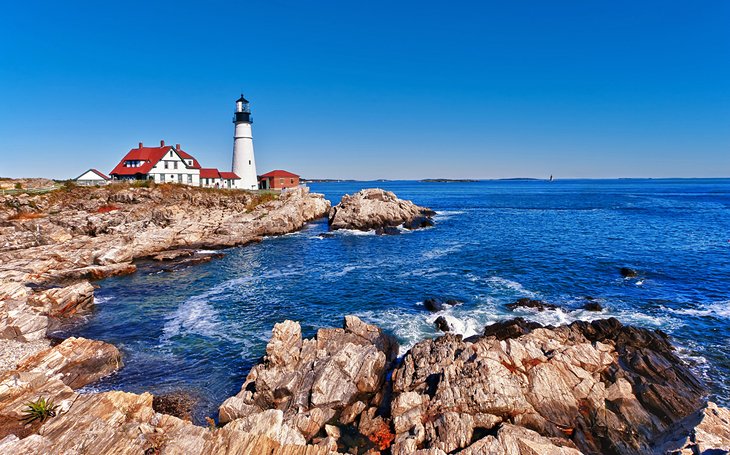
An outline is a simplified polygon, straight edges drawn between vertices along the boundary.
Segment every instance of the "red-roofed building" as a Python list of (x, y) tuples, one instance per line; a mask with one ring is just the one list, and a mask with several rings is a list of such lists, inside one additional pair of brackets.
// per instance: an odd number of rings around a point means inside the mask
[(126, 154), (110, 174), (113, 180), (152, 180), (157, 183), (174, 183), (215, 188), (240, 188), (240, 178), (232, 172), (220, 172), (216, 169), (210, 168), (202, 168), (199, 162), (193, 156), (182, 150), (179, 144), (174, 147), (166, 145), (162, 140), (159, 147), (146, 147), (140, 142), (138, 148), (132, 149)]
[(298, 187), (300, 176), (284, 170), (275, 170), (259, 176), (259, 189), (283, 189), (287, 188)]

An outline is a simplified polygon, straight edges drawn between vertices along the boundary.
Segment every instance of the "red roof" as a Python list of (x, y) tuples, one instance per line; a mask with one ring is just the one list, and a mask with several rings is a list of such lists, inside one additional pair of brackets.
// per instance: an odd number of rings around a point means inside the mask
[(236, 174), (233, 172), (220, 172), (221, 177), (225, 179), (240, 179), (240, 177)]
[(191, 167), (197, 169), (201, 169), (201, 167), (198, 161), (192, 156), (182, 150), (177, 151), (180, 157), (184, 159), (192, 159), (193, 163), (193, 165), (189, 167)]
[[(160, 147), (143, 147), (132, 149), (127, 153), (116, 167), (111, 171), (110, 175), (125, 175), (148, 174), (154, 165), (158, 162), (170, 151), (176, 151), (179, 156), (184, 159), (193, 159), (193, 165), (188, 167), (200, 169), (200, 165), (192, 156), (181, 150), (176, 150), (171, 146), (164, 146)], [(123, 165), (127, 161), (141, 161), (140, 167), (127, 167)]]
[(260, 176), (258, 177), (261, 178), (282, 177), (294, 177), (298, 178), (300, 176), (284, 170), (274, 170)]
[(200, 178), (220, 178), (221, 176), (219, 171), (215, 168), (201, 168), (200, 171)]

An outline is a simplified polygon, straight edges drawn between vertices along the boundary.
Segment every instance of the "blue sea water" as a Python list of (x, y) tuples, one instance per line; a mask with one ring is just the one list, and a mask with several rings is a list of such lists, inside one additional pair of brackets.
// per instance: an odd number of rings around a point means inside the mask
[[(238, 392), (248, 371), (262, 357), (273, 324), (288, 319), (300, 321), (307, 337), (321, 327), (340, 326), (343, 315), (354, 314), (395, 334), (405, 350), (419, 340), (439, 335), (432, 323), (438, 315), (428, 313), (420, 303), (427, 297), (454, 298), (465, 302), (444, 312), (461, 334), (478, 334), (485, 324), (517, 316), (552, 325), (613, 316), (624, 322), (671, 333), (680, 354), (709, 385), (715, 400), (730, 405), (730, 180), (561, 180), (430, 183), (408, 181), (320, 183), (310, 186), (335, 203), (345, 194), (369, 187), (382, 187), (437, 211), (435, 227), (394, 236), (342, 231), (327, 239), (317, 235), (328, 230), (325, 219), (313, 222), (300, 232), (266, 239), (259, 244), (226, 250), (225, 258), (171, 273), (143, 272), (100, 282), (95, 313), (71, 334), (109, 341), (122, 349), (126, 367), (92, 387), (98, 390), (119, 389), (135, 392), (185, 390), (201, 397), (195, 420), (214, 414), (222, 400)], [(504, 305), (522, 297), (538, 298), (560, 306), (558, 311), (507, 310)], [(581, 310), (588, 296), (596, 299), (606, 308), (601, 314)], [(639, 271), (638, 278), (623, 278), (618, 270), (626, 265)]]

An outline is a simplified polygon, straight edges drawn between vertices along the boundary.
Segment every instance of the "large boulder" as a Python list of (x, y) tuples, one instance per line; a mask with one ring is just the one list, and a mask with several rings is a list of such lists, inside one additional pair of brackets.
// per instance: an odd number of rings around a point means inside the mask
[(367, 231), (368, 230), (379, 229), (385, 232), (385, 228), (403, 226), (408, 229), (415, 229), (434, 225), (431, 217), (436, 213), (428, 208), (418, 206), (410, 201), (399, 199), (394, 193), (380, 189), (365, 189), (353, 195), (345, 195), (337, 205), (330, 210), (329, 217), (329, 225), (331, 230), (350, 229)]
[[(337, 422), (343, 425), (353, 425), (361, 420), (361, 415), (370, 408), (378, 408), (383, 398), (382, 390), (385, 382), (387, 369), (396, 357), (398, 349), (397, 342), (378, 328), (368, 324), (353, 316), (346, 316), (342, 329), (320, 329), (314, 339), (302, 339), (300, 324), (288, 321), (275, 325), (263, 362), (252, 369), (243, 385), (240, 393), (224, 402), (220, 408), (219, 421), (223, 423), (259, 416), (268, 409), (281, 411), (282, 423), (290, 434), (289, 428), (298, 431), (307, 442), (318, 436), (325, 438), (324, 429), (326, 423)], [(375, 409), (371, 410), (368, 419), (375, 419)], [(289, 436), (288, 442), (296, 441), (296, 437)]]
[(540, 453), (610, 453), (633, 454), (651, 453), (660, 437), (703, 406), (706, 391), (682, 361), (675, 355), (664, 334), (622, 325), (615, 319), (579, 323), (548, 329), (523, 320), (509, 321), (485, 329), (486, 335), (465, 340), (460, 336), (451, 334), (418, 343), (407, 353), (392, 375), (391, 415), (396, 436), (392, 449), (393, 454), (408, 454), (427, 447), (448, 453)]

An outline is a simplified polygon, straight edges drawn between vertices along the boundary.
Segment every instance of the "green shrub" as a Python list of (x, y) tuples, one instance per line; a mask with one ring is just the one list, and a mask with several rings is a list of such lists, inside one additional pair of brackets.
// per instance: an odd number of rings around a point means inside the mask
[(48, 418), (56, 416), (56, 409), (59, 407), (50, 400), (41, 397), (34, 402), (30, 402), (26, 404), (27, 408), (23, 410), (24, 416), (20, 420), (26, 424), (31, 423), (37, 420), (44, 423)]
[(22, 190), (23, 188), (22, 184), (20, 182), (16, 182), (14, 186), (14, 188), (18, 190)]

